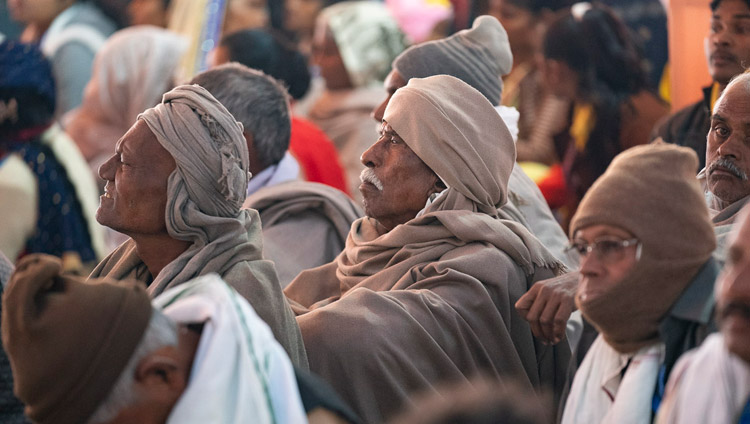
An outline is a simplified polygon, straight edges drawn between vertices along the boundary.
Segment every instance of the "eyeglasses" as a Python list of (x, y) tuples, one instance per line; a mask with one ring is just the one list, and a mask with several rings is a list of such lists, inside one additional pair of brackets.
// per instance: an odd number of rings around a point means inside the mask
[(575, 250), (583, 260), (589, 253), (594, 252), (598, 260), (604, 263), (615, 263), (625, 258), (626, 254), (626, 249), (631, 246), (636, 246), (635, 259), (639, 261), (641, 254), (641, 244), (639, 240), (635, 238), (627, 240), (614, 239), (610, 238), (603, 238), (590, 243), (579, 241), (573, 241), (567, 248), (568, 251)]

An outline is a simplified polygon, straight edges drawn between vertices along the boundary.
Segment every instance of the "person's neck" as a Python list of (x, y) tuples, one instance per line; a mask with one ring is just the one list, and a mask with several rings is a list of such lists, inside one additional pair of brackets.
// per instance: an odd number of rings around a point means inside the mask
[(135, 243), (138, 255), (145, 264), (155, 279), (161, 270), (183, 253), (189, 248), (192, 242), (174, 239), (167, 234), (154, 236), (132, 236)]

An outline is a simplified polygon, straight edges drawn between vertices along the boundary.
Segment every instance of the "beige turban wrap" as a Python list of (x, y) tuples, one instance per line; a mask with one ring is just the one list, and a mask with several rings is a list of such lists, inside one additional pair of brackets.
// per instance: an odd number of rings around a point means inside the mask
[[(449, 188), (436, 202), (449, 209), (466, 209), (483, 212), (492, 216), (497, 216), (497, 209), (507, 201), (507, 183), (515, 162), (515, 146), (510, 133), (501, 118), (487, 99), (478, 91), (454, 76), (438, 75), (422, 79), (412, 78), (407, 85), (396, 92), (385, 110), (384, 118), (403, 139), (408, 146), (436, 173)], [(468, 201), (474, 202), (473, 207), (460, 206), (455, 203)], [(441, 206), (433, 203), (431, 210)]]
[(659, 143), (631, 148), (617, 156), (606, 171), (587, 192), (571, 222), (570, 229), (571, 238), (580, 229), (596, 224), (606, 224), (621, 228), (631, 233), (642, 243), (642, 253), (640, 259), (625, 278), (603, 295), (587, 300), (577, 296), (576, 301), (584, 316), (600, 331), (607, 343), (620, 352), (632, 352), (657, 340), (659, 323), (710, 256), (717, 245), (705, 202), (695, 174), (698, 162), (695, 153), (690, 149), (669, 144)]
[(168, 210), (180, 203), (192, 201), (199, 210), (209, 215), (225, 217), (236, 216), (244, 201), (248, 180), (249, 155), (241, 124), (206, 90), (196, 85), (182, 85), (165, 94), (161, 104), (142, 113), (138, 118), (145, 121), (160, 143), (174, 158), (177, 168), (175, 173), (170, 177)]

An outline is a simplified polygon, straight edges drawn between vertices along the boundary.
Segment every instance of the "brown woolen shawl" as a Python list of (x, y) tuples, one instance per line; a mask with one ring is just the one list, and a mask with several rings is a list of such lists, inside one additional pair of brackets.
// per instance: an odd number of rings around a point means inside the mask
[(301, 273), (284, 292), (294, 303), (312, 370), (326, 378), (366, 420), (376, 422), (398, 409), (414, 391), (426, 389), (443, 380), (461, 380), (483, 372), (498, 378), (509, 376), (521, 379), (525, 385), (549, 385), (560, 390), (570, 354), (565, 343), (552, 348), (535, 342), (528, 325), (512, 306), (536, 279), (550, 277), (562, 266), (521, 224), (497, 218), (497, 208), (507, 200), (507, 182), (515, 158), (513, 142), (507, 128), (490, 104), (479, 92), (452, 76), (437, 76), (424, 79), (413, 79), (393, 96), (384, 117), (412, 150), (451, 187), (428, 207), (423, 215), (382, 234), (377, 231), (374, 218), (366, 217), (354, 222), (344, 250), (333, 263)]
[(172, 156), (176, 163), (176, 170), (169, 176), (165, 224), (171, 237), (192, 242), (188, 250), (164, 267), (154, 279), (137, 254), (135, 242), (131, 239), (116, 249), (95, 268), (90, 277), (136, 278), (149, 283), (149, 293), (153, 298), (166, 290), (201, 275), (217, 273), (251, 303), (256, 312), (271, 328), (275, 336), (296, 365), (306, 367), (307, 362), (300, 333), (292, 312), (281, 290), (273, 263), (263, 259), (261, 227), (257, 211), (241, 209), (246, 193), (249, 161), (247, 146), (242, 134), (242, 126), (208, 91), (196, 85), (182, 85), (165, 94), (161, 104), (142, 113), (138, 118), (144, 120), (161, 144)]
[(587, 192), (571, 222), (570, 233), (571, 239), (578, 230), (594, 224), (608, 224), (627, 230), (641, 242), (642, 250), (640, 259), (624, 279), (605, 293), (592, 299), (585, 299), (578, 293), (576, 302), (583, 315), (598, 329), (607, 343), (620, 352), (629, 353), (657, 341), (659, 324), (699, 270), (710, 257), (716, 246), (716, 241), (706, 205), (695, 173), (698, 163), (695, 153), (688, 148), (662, 143), (656, 143), (629, 149), (617, 156), (606, 171)]

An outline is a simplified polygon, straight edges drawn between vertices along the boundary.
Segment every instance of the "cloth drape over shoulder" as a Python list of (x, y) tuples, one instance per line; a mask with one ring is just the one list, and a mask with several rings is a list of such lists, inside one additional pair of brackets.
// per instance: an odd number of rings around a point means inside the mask
[(263, 188), (248, 197), (242, 207), (256, 209), (260, 215), (263, 229), (264, 255), (275, 263), (282, 287), (287, 286), (301, 271), (319, 266), (333, 261), (343, 249), (352, 223), (364, 214), (359, 207), (341, 191), (322, 184), (298, 181), (294, 181)]
[(191, 281), (167, 291), (154, 300), (155, 306), (163, 309), (165, 314), (178, 323), (204, 323), (187, 387), (170, 413), (167, 423), (184, 424), (225, 423), (229, 424), (262, 423), (286, 423), (293, 424), (307, 422), (296, 381), (293, 367), (281, 346), (275, 341), (268, 327), (245, 301), (214, 273)]
[[(513, 305), (536, 279), (552, 277), (562, 266), (520, 223), (499, 219), (497, 210), (507, 199), (507, 181), (514, 161), (513, 144), (507, 129), (488, 101), (481, 94), (453, 77), (441, 76), (412, 81), (394, 95), (384, 117), (407, 144), (449, 186), (415, 218), (385, 233), (379, 232), (376, 219), (367, 217), (354, 221), (343, 252), (332, 263), (301, 273), (284, 292), (293, 303), (308, 351), (311, 369), (329, 381), (367, 422), (378, 422), (396, 412), (414, 392), (427, 389), (440, 382), (466, 380), (478, 374), (519, 379), (522, 385), (562, 387), (570, 353), (565, 343), (546, 347), (534, 339), (527, 322), (518, 315)], [(437, 92), (454, 93), (465, 100), (452, 100), (485, 125), (470, 128), (451, 110), (435, 120), (453, 119), (458, 126), (441, 132), (427, 119), (421, 127), (403, 121), (415, 118), (413, 111), (430, 115), (436, 107), (417, 102), (408, 88), (413, 87), (428, 100)], [(500, 143), (477, 143), (475, 137), (480, 129), (500, 135)], [(488, 110), (472, 108), (470, 103), (483, 102)], [(509, 148), (510, 155), (498, 155), (498, 149)], [(436, 137), (424, 137), (421, 130), (431, 131)], [(500, 158), (484, 164), (483, 158)]]
[(166, 228), (173, 239), (190, 241), (192, 245), (153, 277), (139, 257), (133, 240), (127, 241), (101, 262), (90, 277), (136, 278), (149, 284), (149, 293), (153, 296), (198, 276), (213, 272), (217, 273), (249, 301), (258, 314), (271, 328), (274, 334), (296, 365), (306, 367), (306, 359), (301, 337), (291, 310), (284, 297), (272, 262), (263, 259), (260, 221), (256, 211), (240, 209), (245, 197), (248, 180), (248, 150), (242, 134), (242, 125), (234, 120), (230, 113), (204, 89), (196, 85), (178, 87), (166, 94), (162, 103), (140, 115), (162, 145), (173, 157), (176, 163), (176, 170), (169, 176), (166, 212)]

